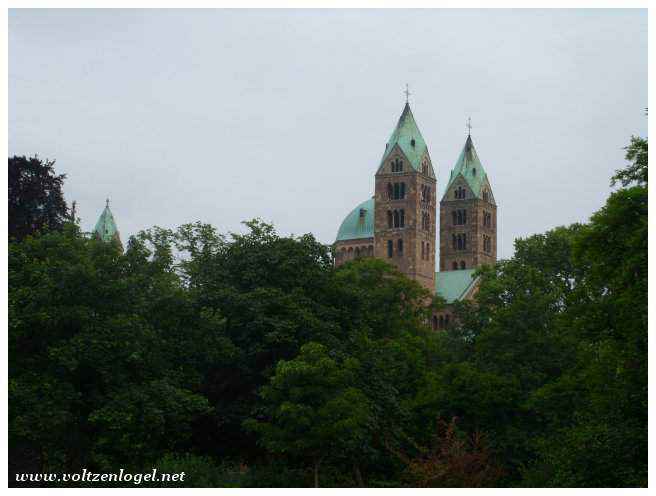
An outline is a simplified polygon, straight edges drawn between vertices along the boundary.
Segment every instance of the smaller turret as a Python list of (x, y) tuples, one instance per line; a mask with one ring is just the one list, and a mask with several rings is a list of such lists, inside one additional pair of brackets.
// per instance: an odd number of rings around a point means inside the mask
[(109, 207), (109, 197), (106, 201), (106, 205), (97, 222), (92, 234), (98, 239), (105, 242), (112, 242), (117, 244), (119, 248), (123, 251), (123, 247), (118, 229), (112, 213)]

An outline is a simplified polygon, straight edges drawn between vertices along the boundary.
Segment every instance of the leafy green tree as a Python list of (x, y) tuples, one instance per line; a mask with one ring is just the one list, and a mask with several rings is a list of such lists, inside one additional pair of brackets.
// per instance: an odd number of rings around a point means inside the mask
[(42, 160), (35, 156), (30, 158), (16, 156), (8, 158), (8, 215), (9, 229), (8, 234), (10, 240), (21, 240), (27, 236), (44, 229), (60, 230), (68, 219), (68, 208), (64, 198), (62, 188), (65, 175), (56, 175), (54, 169), (54, 161)]
[(231, 360), (215, 362), (204, 377), (201, 390), (214, 408), (214, 414), (196, 426), (198, 448), (224, 456), (251, 458), (261, 455), (253, 434), (244, 430), (241, 423), (258, 407), (257, 390), (266, 383), (277, 362), (294, 358), (304, 343), (313, 340), (327, 343), (336, 341), (339, 329), (333, 316), (336, 312), (324, 302), (333, 268), (326, 248), (309, 235), (297, 237), (284, 237), (277, 234), (273, 227), (257, 220), (244, 223), (248, 231), (244, 234), (219, 235), (212, 227), (198, 223), (183, 226), (175, 233), (160, 233), (162, 239), (167, 238), (178, 251), (179, 257), (176, 267), (193, 308), (222, 318), (222, 336), (229, 342), (233, 351)]
[(618, 181), (625, 187), (635, 182), (639, 186), (646, 186), (648, 181), (648, 139), (632, 135), (630, 144), (625, 148), (627, 151), (625, 158), (632, 163), (624, 168), (617, 171), (615, 175), (611, 178), (611, 185), (615, 185)]
[(317, 343), (310, 342), (303, 346), (298, 357), (290, 361), (282, 360), (277, 364), (275, 374), (268, 385), (264, 386), (261, 393), (267, 407), (267, 416), (260, 421), (253, 419), (246, 421), (246, 426), (260, 434), (262, 443), (269, 451), (312, 461), (315, 487), (319, 487), (319, 467), (324, 460), (354, 459), (370, 435), (368, 423), (371, 412), (370, 402), (363, 392), (354, 386), (359, 363), (351, 358), (339, 361), (331, 357), (325, 347)]
[(37, 452), (40, 470), (74, 470), (81, 467), (108, 469), (127, 465), (138, 466), (167, 450), (180, 448), (189, 443), (192, 423), (211, 410), (206, 400), (197, 392), (209, 362), (214, 364), (230, 357), (232, 350), (222, 336), (222, 321), (207, 313), (194, 312), (171, 267), (159, 260), (145, 243), (133, 239), (124, 256), (110, 244), (85, 238), (72, 225), (61, 232), (51, 232), (10, 245), (9, 263), (9, 305), (10, 447)]
[(534, 457), (533, 437), (544, 431), (544, 424), (527, 403), (534, 391), (556, 379), (571, 366), (576, 357), (576, 339), (572, 336), (566, 313), (574, 298), (575, 284), (581, 272), (572, 262), (572, 243), (582, 227), (575, 225), (568, 228), (558, 228), (544, 234), (516, 240), (514, 257), (480, 269), (481, 282), (475, 303), (464, 302), (457, 306), (458, 324), (449, 330), (444, 345), (454, 351), (451, 360), (429, 372), (427, 382), (417, 399), (417, 405), (427, 416), (431, 410), (445, 418), (458, 417), (461, 427), (468, 432), (482, 431), (488, 434), (490, 447), (503, 462), (507, 485), (518, 479), (520, 467)]
[(533, 409), (548, 413), (554, 432), (539, 439), (539, 459), (527, 472), (526, 483), (559, 486), (647, 486), (647, 272), (648, 206), (647, 193), (647, 141), (634, 137), (627, 151), (627, 160), (634, 162), (615, 176), (626, 187), (613, 193), (601, 210), (595, 213), (574, 243), (573, 260), (584, 271), (577, 290), (577, 300), (568, 313), (571, 329), (579, 341), (578, 354), (574, 367), (553, 383), (537, 391), (532, 399)]

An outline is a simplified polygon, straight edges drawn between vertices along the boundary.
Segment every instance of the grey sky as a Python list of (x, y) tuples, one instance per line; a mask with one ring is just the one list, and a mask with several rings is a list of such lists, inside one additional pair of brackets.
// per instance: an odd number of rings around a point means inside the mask
[(647, 10), (157, 10), (64, 10), (11, 10), (9, 14), (9, 153), (57, 159), (57, 170), (68, 175), (65, 187), (67, 201), (77, 200), (83, 228), (92, 229), (108, 196), (123, 238), (154, 225), (170, 227), (197, 220), (212, 223), (222, 232), (241, 230), (240, 221), (259, 216), (275, 225), (281, 233), (314, 233), (321, 242), (332, 242), (340, 223), (353, 207), (373, 194), (374, 173), (404, 104), (403, 85), (410, 84), (412, 109), (437, 169), (438, 190), (441, 194), (466, 137), (466, 118), (471, 115), (475, 147), (490, 177), (499, 209), (499, 255), (508, 258), (515, 238), (586, 219), (606, 201), (612, 172), (624, 165), (623, 149), (632, 134), (647, 134)]

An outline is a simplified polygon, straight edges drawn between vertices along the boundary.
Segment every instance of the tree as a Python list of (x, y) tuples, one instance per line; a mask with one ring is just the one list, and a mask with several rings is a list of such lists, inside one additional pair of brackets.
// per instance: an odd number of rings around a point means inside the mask
[(611, 185), (615, 185), (618, 181), (625, 187), (635, 182), (640, 186), (646, 186), (648, 181), (648, 140), (637, 136), (632, 136), (630, 144), (625, 148), (627, 151), (625, 158), (632, 163), (622, 169), (618, 170), (615, 175), (611, 178)]
[(319, 487), (319, 467), (324, 460), (335, 461), (346, 458), (354, 462), (360, 449), (370, 435), (368, 423), (371, 412), (370, 402), (363, 392), (355, 386), (355, 376), (359, 365), (353, 358), (339, 361), (331, 357), (324, 346), (311, 342), (303, 345), (298, 357), (290, 361), (280, 361), (276, 367), (276, 371), (269, 384), (263, 387), (261, 394), (266, 406), (266, 417), (260, 420), (248, 419), (244, 425), (260, 434), (262, 443), (269, 451), (312, 461), (315, 487)]
[(42, 160), (35, 156), (30, 158), (15, 156), (9, 158), (8, 163), (9, 172), (8, 177), (8, 203), (9, 239), (21, 240), (28, 236), (44, 229), (60, 230), (69, 217), (68, 208), (64, 198), (62, 188), (65, 175), (56, 175), (54, 169), (54, 161)]
[(336, 311), (325, 301), (333, 269), (326, 247), (309, 235), (284, 237), (275, 232), (273, 227), (258, 220), (245, 222), (248, 231), (243, 234), (220, 235), (210, 226), (197, 223), (183, 226), (169, 237), (178, 251), (180, 260), (176, 268), (193, 308), (218, 316), (223, 320), (223, 337), (230, 342), (234, 352), (230, 361), (214, 363), (203, 379), (202, 391), (214, 408), (214, 414), (197, 426), (194, 437), (200, 449), (224, 456), (238, 456), (248, 460), (258, 458), (264, 451), (257, 446), (254, 434), (244, 429), (241, 423), (257, 408), (259, 388), (267, 382), (278, 361), (294, 359), (303, 344), (313, 340), (326, 344), (335, 342), (339, 332), (334, 316)]
[(108, 470), (120, 467), (138, 467), (161, 456), (162, 451), (181, 449), (189, 443), (194, 422), (211, 411), (207, 401), (197, 390), (209, 366), (228, 361), (233, 350), (222, 334), (222, 320), (211, 313), (194, 312), (170, 264), (155, 255), (145, 242), (133, 239), (124, 255), (106, 243), (81, 236), (75, 226), (69, 224), (62, 232), (52, 231), (10, 245), (9, 268), (9, 375), (10, 379), (9, 432), (11, 452), (34, 452), (39, 471), (76, 470), (82, 467)]
[[(583, 229), (573, 245), (573, 260), (582, 270), (575, 301), (568, 313), (569, 328), (579, 341), (577, 358), (573, 367), (559, 379), (537, 391), (531, 400), (533, 409), (549, 413), (553, 431), (538, 441), (539, 458), (526, 472), (527, 483), (537, 485), (622, 487), (647, 486), (647, 327), (648, 221), (647, 166), (647, 141), (633, 136), (626, 158), (634, 163), (615, 175), (613, 181), (620, 180), (624, 187), (611, 195), (602, 209), (593, 215), (589, 224)], [(567, 403), (567, 409), (563, 409), (563, 398)]]

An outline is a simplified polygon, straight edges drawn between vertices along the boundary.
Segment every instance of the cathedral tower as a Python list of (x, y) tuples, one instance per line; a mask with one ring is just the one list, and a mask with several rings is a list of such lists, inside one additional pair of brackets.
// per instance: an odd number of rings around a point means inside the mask
[(109, 207), (109, 198), (106, 201), (106, 206), (99, 218), (94, 229), (93, 233), (96, 238), (106, 242), (111, 242), (116, 244), (122, 251), (123, 247), (118, 229), (112, 213)]
[(374, 214), (374, 256), (388, 261), (409, 277), (417, 281), (432, 292), (435, 292), (436, 184), (435, 175), (426, 144), (413, 117), (407, 101), (396, 127), (387, 143), (382, 159), (375, 177)]
[(488, 177), (479, 159), (470, 134), (453, 169), (444, 195), (440, 203), (440, 271), (472, 269), (484, 264), (491, 264), (497, 261), (497, 208)]

